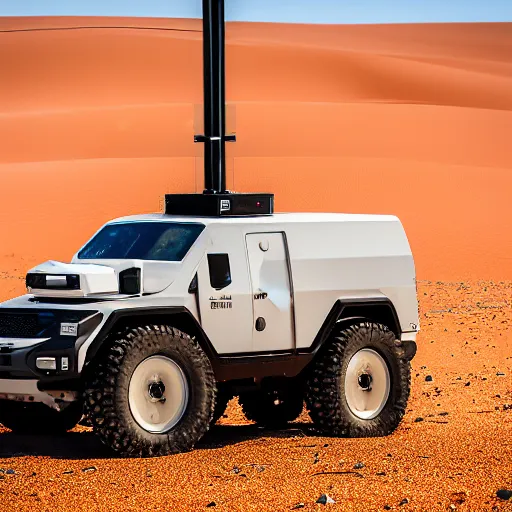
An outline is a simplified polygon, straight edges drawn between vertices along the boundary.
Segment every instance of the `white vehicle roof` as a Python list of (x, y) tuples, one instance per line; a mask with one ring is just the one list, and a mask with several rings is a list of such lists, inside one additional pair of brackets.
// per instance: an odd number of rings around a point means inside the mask
[(398, 217), (390, 215), (356, 214), (334, 213), (318, 213), (275, 213), (269, 216), (212, 217), (177, 216), (158, 213), (125, 216), (111, 220), (107, 224), (130, 222), (152, 221), (175, 222), (200, 222), (206, 225), (222, 223), (247, 224), (295, 223), (304, 223), (355, 222), (398, 221)]

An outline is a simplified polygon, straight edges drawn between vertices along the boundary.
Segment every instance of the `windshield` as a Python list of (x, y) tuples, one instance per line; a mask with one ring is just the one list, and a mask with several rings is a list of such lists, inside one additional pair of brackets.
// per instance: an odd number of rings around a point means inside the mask
[(82, 249), (78, 254), (78, 259), (134, 259), (168, 261), (181, 261), (204, 228), (204, 224), (189, 223), (151, 222), (135, 222), (112, 224), (106, 226), (97, 233)]

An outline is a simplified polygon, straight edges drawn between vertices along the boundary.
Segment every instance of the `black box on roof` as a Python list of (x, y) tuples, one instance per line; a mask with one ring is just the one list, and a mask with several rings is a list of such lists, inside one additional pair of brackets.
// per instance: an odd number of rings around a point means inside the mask
[(267, 193), (217, 193), (213, 194), (165, 194), (165, 213), (170, 215), (189, 216), (225, 217), (234, 216), (252, 216), (269, 215), (273, 214), (274, 206), (274, 195)]

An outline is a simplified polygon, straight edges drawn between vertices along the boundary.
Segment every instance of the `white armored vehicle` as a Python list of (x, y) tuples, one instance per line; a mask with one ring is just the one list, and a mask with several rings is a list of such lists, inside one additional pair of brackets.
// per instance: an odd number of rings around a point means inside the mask
[(213, 51), (217, 58), (205, 60), (205, 106), (205, 134), (195, 139), (205, 143), (205, 193), (166, 196), (165, 213), (131, 216), (107, 222), (75, 255), (70, 263), (49, 261), (27, 272), (27, 294), (0, 304), (0, 423), (17, 432), (60, 432), (73, 428), (85, 414), (104, 443), (123, 455), (148, 456), (190, 450), (223, 413), (229, 400), (236, 395), (247, 418), (266, 425), (282, 425), (299, 417), (305, 404), (318, 431), (335, 436), (373, 436), (390, 434), (399, 424), (406, 409), (410, 386), (410, 361), (415, 354), (418, 314), (414, 261), (404, 229), (397, 217), (373, 215), (274, 213), (272, 194), (234, 194), (225, 191), (224, 143), (234, 138), (224, 135), (223, 46), (223, 22), (222, 1), (204, 0), (205, 50)]

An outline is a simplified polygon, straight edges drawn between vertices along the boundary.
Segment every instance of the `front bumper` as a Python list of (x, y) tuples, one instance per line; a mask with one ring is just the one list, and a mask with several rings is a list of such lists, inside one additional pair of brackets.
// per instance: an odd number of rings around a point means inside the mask
[(0, 379), (0, 400), (11, 400), (27, 402), (38, 402), (43, 403), (52, 408), (60, 411), (62, 402), (70, 402), (75, 400), (79, 397), (77, 392), (61, 391), (41, 391), (38, 387), (38, 381), (35, 379), (28, 380), (4, 379)]
[[(65, 385), (64, 389), (70, 389), (69, 382), (79, 380), (80, 376), (78, 369), (78, 350), (102, 321), (104, 315), (97, 311), (57, 310), (11, 309), (1, 309), (0, 310), (0, 381), (12, 380), (15, 390), (18, 382), (32, 380), (37, 383), (37, 390), (58, 389)], [(55, 360), (55, 369), (40, 369), (38, 361), (41, 357)], [(71, 335), (68, 329), (62, 328), (62, 325), (74, 325)]]

